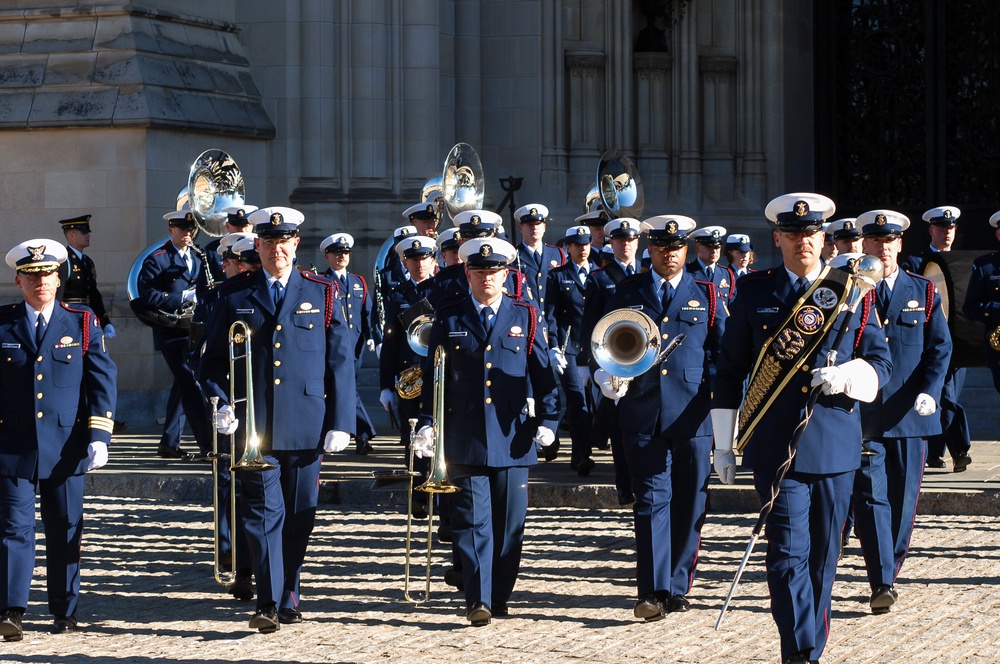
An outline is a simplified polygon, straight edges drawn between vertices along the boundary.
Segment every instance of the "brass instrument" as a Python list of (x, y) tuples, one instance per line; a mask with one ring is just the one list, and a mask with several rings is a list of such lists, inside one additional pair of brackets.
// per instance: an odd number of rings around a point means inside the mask
[(435, 440), (434, 455), (430, 472), (426, 481), (418, 487), (413, 488), (413, 478), (419, 474), (413, 470), (414, 456), (412, 441), (415, 434), (417, 419), (410, 419), (411, 441), (407, 523), (405, 550), (404, 579), (404, 598), (410, 603), (421, 604), (429, 598), (431, 574), (433, 522), (433, 498), (429, 499), (427, 512), (428, 526), (426, 538), (425, 585), (423, 598), (415, 598), (409, 593), (411, 562), (413, 506), (412, 496), (414, 490), (432, 494), (457, 492), (461, 490), (448, 479), (444, 449), (444, 425), (445, 353), (443, 348), (439, 346), (435, 349), (434, 368), (433, 425)]
[(407, 327), (407, 341), (409, 346), (416, 354), (426, 357), (428, 353), (430, 331), (434, 320), (433, 314), (421, 314), (415, 318)]
[(228, 506), (230, 514), (230, 540), (231, 544), (228, 571), (222, 558), (221, 543), (221, 533), (219, 527), (219, 520), (221, 507), (219, 499), (219, 463), (221, 459), (230, 462), (235, 455), (235, 437), (230, 435), (230, 449), (228, 455), (219, 453), (218, 432), (214, 424), (218, 409), (219, 396), (210, 396), (212, 423), (212, 451), (211, 455), (213, 480), (213, 520), (214, 548), (213, 567), (215, 580), (220, 584), (228, 588), (235, 582), (236, 558), (236, 494), (234, 477), (230, 474), (230, 486)]
[(654, 321), (647, 315), (632, 309), (618, 309), (605, 314), (597, 323), (591, 337), (591, 350), (596, 363), (611, 376), (611, 387), (616, 390), (655, 366), (661, 364), (683, 343), (686, 335), (678, 334), (667, 344), (661, 348), (659, 331)]
[[(635, 163), (622, 150), (609, 150), (602, 155), (597, 172), (596, 183), (600, 204), (613, 220), (620, 217), (641, 218), (644, 205), (644, 196), (642, 183)], [(587, 204), (591, 205), (593, 200), (588, 192)]]
[[(397, 318), (401, 326), (406, 332), (407, 343), (418, 356), (424, 357), (428, 356), (429, 336), (434, 319), (434, 309), (425, 298), (406, 309)], [(422, 370), (419, 364), (407, 368), (401, 372), (395, 385), (396, 390), (401, 399), (412, 399), (420, 396), (422, 388)]]
[(466, 143), (458, 143), (451, 149), (446, 157), (441, 178), (442, 196), (444, 207), (451, 219), (461, 212), (476, 209), (482, 209), (485, 193), (484, 177), (482, 163), (474, 148)]
[[(244, 452), (240, 459), (231, 467), (231, 471), (262, 471), (274, 469), (274, 465), (267, 462), (264, 458), (260, 448), (260, 440), (256, 430), (253, 400), (254, 393), (252, 378), (251, 343), (251, 330), (245, 321), (237, 320), (229, 328), (230, 390), (230, 406), (235, 411), (237, 403), (245, 402)], [(244, 396), (238, 398), (237, 389), (236, 362), (241, 360), (244, 368)], [(237, 346), (242, 346), (242, 353), (237, 352)]]
[(400, 398), (405, 399), (414, 399), (420, 396), (422, 389), (422, 368), (418, 365), (413, 365), (403, 370), (399, 375), (396, 381), (395, 386), (396, 391)]

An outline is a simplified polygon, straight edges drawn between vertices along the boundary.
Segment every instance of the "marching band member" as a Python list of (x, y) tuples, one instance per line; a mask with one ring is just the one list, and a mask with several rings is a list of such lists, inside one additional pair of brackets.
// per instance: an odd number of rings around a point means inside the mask
[[(206, 296), (208, 285), (207, 268), (193, 248), (197, 225), (192, 212), (183, 210), (166, 213), (163, 219), (168, 222), (169, 238), (160, 249), (149, 255), (142, 264), (137, 283), (139, 297), (145, 306), (152, 310), (179, 311), (186, 308), (194, 309), (198, 301)], [(188, 331), (181, 328), (173, 330), (154, 326), (153, 331), (154, 348), (160, 351), (173, 377), (163, 432), (157, 450), (158, 455), (165, 458), (181, 458), (180, 443), (185, 421), (190, 425), (201, 454), (207, 454), (211, 448), (211, 432), (206, 403), (187, 356), (190, 341)]]
[[(245, 233), (250, 225), (248, 215), (257, 210), (257, 206), (247, 205), (223, 208), (220, 212), (226, 214), (226, 219), (224, 223), (226, 234)], [(223, 236), (206, 244), (204, 251), (207, 258), (208, 266), (215, 281), (221, 282), (228, 276), (223, 268), (224, 255), (221, 246)]]
[(711, 473), (712, 430), (709, 415), (711, 395), (709, 357), (718, 349), (727, 314), (724, 298), (710, 281), (697, 281), (685, 267), (688, 237), (697, 225), (692, 218), (676, 215), (659, 215), (641, 223), (648, 236), (652, 270), (619, 282), (606, 310), (639, 309), (655, 321), (663, 344), (680, 334), (687, 335), (680, 347), (664, 361), (616, 390), (608, 373), (598, 368), (593, 379), (607, 399), (618, 400), (619, 425), (623, 432), (625, 456), (635, 498), (633, 509), (636, 543), (638, 600), (634, 607), (634, 616), (651, 622), (663, 618), (665, 613), (687, 611), (697, 563), (701, 527), (705, 520), (708, 480)]
[[(354, 240), (349, 233), (335, 233), (324, 239), (319, 245), (329, 266), (323, 275), (337, 284), (341, 304), (345, 311), (349, 330), (354, 341), (355, 373), (356, 378), (360, 373), (362, 365), (362, 354), (366, 348), (374, 352), (375, 346), (370, 327), (371, 309), (367, 285), (362, 276), (348, 272)], [(358, 455), (366, 455), (371, 453), (373, 449), (369, 441), (376, 435), (373, 424), (359, 395), (356, 395), (356, 439), (355, 450)]]
[(839, 254), (832, 232), (829, 231), (829, 227), (832, 222), (824, 222), (822, 226), (824, 231), (824, 243), (820, 258), (821, 264), (825, 266), (834, 258)]
[(737, 280), (748, 273), (756, 271), (749, 267), (754, 261), (753, 247), (749, 236), (745, 234), (732, 234), (727, 237), (724, 251), (727, 261), (729, 269), (733, 271)]
[[(995, 388), (1000, 392), (1000, 274), (1000, 273), (1000, 250), (975, 259), (962, 311), (969, 320), (985, 323), (984, 334), (987, 363), (992, 375)], [(989, 223), (994, 229), (995, 238), (1000, 242), (1000, 210), (990, 217)]]
[[(861, 420), (857, 402), (874, 400), (878, 387), (887, 383), (891, 367), (886, 340), (875, 316), (864, 325), (864, 317), (836, 312), (847, 293), (847, 280), (819, 263), (823, 243), (822, 222), (834, 213), (833, 201), (816, 193), (782, 195), (768, 203), (764, 214), (774, 223), (774, 240), (782, 252), (783, 265), (744, 277), (730, 311), (717, 367), (712, 416), (715, 439), (715, 469), (723, 483), (733, 483), (737, 408), (743, 403), (741, 432), (747, 438), (742, 465), (753, 470), (754, 483), (762, 504), (772, 501), (772, 484), (789, 455), (789, 446), (813, 387), (822, 391), (800, 440), (792, 467), (784, 478), (766, 526), (767, 549), (766, 563), (772, 615), (778, 628), (783, 662), (818, 661), (827, 643), (831, 613), (831, 595), (843, 528), (850, 504), (855, 472), (860, 463)], [(850, 326), (839, 348), (830, 348), (848, 317)], [(769, 370), (753, 372), (744, 400), (744, 381), (753, 367), (765, 364)], [(829, 350), (836, 350), (836, 365), (825, 367)]]
[(97, 287), (96, 267), (92, 258), (84, 253), (90, 244), (92, 230), (90, 224), (91, 214), (87, 214), (59, 221), (63, 231), (67, 250), (67, 259), (60, 270), (61, 287), (59, 293), (59, 300), (68, 304), (82, 304), (91, 308), (97, 316), (106, 339), (115, 339), (116, 332), (108, 314), (101, 294)]
[(334, 285), (322, 277), (293, 268), (303, 215), (295, 209), (277, 207), (260, 209), (250, 215), (263, 268), (231, 279), (223, 284), (217, 308), (209, 324), (200, 368), (207, 391), (222, 402), (215, 425), (225, 435), (236, 433), (246, 416), (229, 404), (229, 329), (234, 321), (245, 321), (251, 332), (253, 403), (263, 458), (277, 468), (261, 472), (239, 472), (240, 510), (253, 558), (257, 592), (257, 608), (248, 625), (267, 634), (284, 624), (300, 622), (300, 575), (316, 512), (322, 454), (345, 450), (355, 424), (355, 390), (353, 342)]
[(725, 298), (727, 302), (731, 301), (736, 295), (735, 281), (736, 277), (735, 273), (731, 268), (719, 264), (722, 250), (723, 240), (728, 230), (721, 226), (706, 226), (692, 232), (691, 237), (694, 241), (696, 257), (686, 265), (687, 271), (695, 275), (697, 279), (702, 279), (714, 283), (719, 294)]
[(596, 463), (591, 459), (592, 438), (592, 414), (586, 396), (587, 385), (590, 381), (588, 361), (589, 340), (582, 337), (585, 286), (589, 273), (597, 267), (590, 262), (591, 238), (589, 226), (579, 225), (570, 227), (565, 234), (565, 248), (570, 258), (564, 265), (552, 269), (548, 274), (548, 297), (546, 301), (551, 360), (560, 378), (566, 398), (566, 416), (571, 438), (571, 467), (581, 476), (588, 476)]
[(436, 239), (437, 246), (441, 261), (441, 269), (449, 267), (461, 263), (458, 253), (460, 242), (458, 235), (459, 229), (454, 227), (441, 231)]
[(591, 256), (590, 260), (595, 263), (598, 267), (602, 267), (610, 257), (604, 250), (608, 248), (604, 228), (609, 220), (608, 214), (601, 210), (593, 210), (576, 218), (573, 223), (576, 225), (584, 225), (588, 226), (591, 237)]
[(23, 638), (22, 617), (27, 607), (35, 560), (35, 496), (40, 495), (40, 513), (45, 533), (45, 557), (49, 613), (55, 616), (52, 632), (61, 633), (77, 630), (76, 610), (80, 588), (81, 546), (83, 526), (84, 472), (106, 465), (116, 402), (116, 366), (105, 351), (103, 334), (96, 314), (87, 307), (62, 303), (56, 299), (59, 266), (66, 260), (66, 249), (55, 240), (37, 239), (20, 243), (7, 253), (6, 262), (15, 272), (15, 280), (23, 301), (0, 308), (0, 385), (4, 386), (0, 409), (0, 552), (0, 633), (6, 641), (19, 641)]
[(437, 210), (436, 204), (429, 200), (428, 201), (411, 206), (404, 211), (402, 215), (407, 224), (412, 225), (416, 230), (416, 234), (422, 236), (427, 237), (436, 238), (438, 221)]
[(874, 210), (861, 215), (856, 221), (863, 234), (865, 253), (878, 257), (883, 263), (885, 275), (876, 290), (876, 312), (883, 327), (893, 363), (893, 374), (873, 402), (861, 404), (865, 451), (854, 484), (855, 529), (863, 552), (872, 593), (869, 603), (874, 614), (887, 613), (898, 597), (894, 584), (909, 547), (926, 456), (925, 437), (941, 432), (941, 421), (936, 412), (952, 352), (952, 341), (933, 282), (899, 269), (898, 258), (902, 245), (902, 234), (910, 226), (908, 217), (890, 210)]
[(540, 312), (545, 312), (545, 288), (550, 270), (564, 264), (566, 259), (563, 250), (556, 246), (544, 243), (544, 234), (546, 230), (546, 222), (549, 212), (546, 206), (534, 203), (518, 208), (513, 215), (518, 222), (522, 241), (517, 247), (520, 269), (527, 281), (528, 287), (531, 291), (534, 303)]
[[(537, 314), (534, 307), (502, 293), (507, 267), (517, 251), (504, 240), (485, 238), (463, 242), (459, 252), (465, 264), (470, 291), (440, 303), (431, 330), (428, 356), (424, 364), (424, 377), (432, 376), (436, 347), (445, 349), (447, 378), (444, 382), (445, 421), (437, 423), (444, 431), (443, 449), (452, 482), (462, 489), (451, 495), (453, 538), (461, 559), (468, 621), (474, 626), (488, 625), (493, 616), (506, 616), (519, 569), (527, 502), (528, 467), (537, 463), (536, 445), (547, 446), (554, 441), (559, 408), (556, 382), (550, 366), (547, 342), (537, 331)], [(417, 454), (432, 458), (436, 445), (431, 428), (433, 399), (425, 398), (415, 445)], [(528, 397), (534, 397), (534, 413), (529, 412)]]
[(830, 222), (826, 227), (826, 233), (832, 235), (837, 251), (837, 255), (849, 253), (860, 253), (862, 250), (862, 232), (856, 218), (843, 218)]

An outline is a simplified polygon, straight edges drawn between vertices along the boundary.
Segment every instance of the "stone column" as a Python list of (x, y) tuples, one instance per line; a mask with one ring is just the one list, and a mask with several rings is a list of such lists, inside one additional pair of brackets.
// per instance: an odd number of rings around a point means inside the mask
[(737, 108), (736, 103), (735, 80), (737, 64), (734, 57), (703, 57), (699, 62), (703, 125), (702, 130), (702, 185), (705, 198), (724, 206), (732, 204), (735, 194), (734, 177), (735, 133)]
[(392, 0), (352, 0), (344, 3), (350, 5), (350, 65), (351, 69), (350, 102), (350, 193), (363, 196), (384, 195), (393, 190), (393, 147), (397, 138), (394, 118), (399, 117), (394, 106), (393, 72), (398, 56), (398, 43), (393, 39), (398, 27), (391, 22), (399, 19), (394, 7), (396, 3)]
[(674, 106), (676, 112), (672, 123), (676, 172), (673, 185), (679, 198), (694, 210), (700, 209), (702, 198), (702, 168), (700, 148), (701, 133), (700, 128), (701, 110), (699, 88), (697, 22), (700, 4), (688, 8), (684, 16), (674, 28), (674, 51), (676, 59), (676, 78), (674, 86)]
[(562, 0), (541, 0), (542, 34), (542, 126), (541, 173), (543, 187), (554, 192), (566, 190), (568, 165), (565, 137), (565, 100), (564, 89), (565, 85), (563, 43)]
[(636, 155), (646, 199), (646, 210), (650, 212), (664, 208), (669, 197), (668, 169), (669, 165), (670, 137), (668, 129), (673, 113), (671, 99), (671, 71), (673, 60), (671, 54), (659, 52), (644, 52), (633, 55), (635, 82), (634, 86), (635, 102)]
[(569, 114), (569, 145), (568, 152), (571, 191), (575, 194), (579, 191), (582, 197), (596, 182), (596, 170), (605, 139), (606, 114), (604, 76), (606, 57), (601, 51), (567, 51), (564, 56), (569, 79), (569, 94), (566, 104)]
[(761, 0), (745, 0), (737, 18), (738, 30), (737, 36), (740, 65), (737, 70), (737, 89), (739, 97), (737, 104), (739, 121), (738, 129), (739, 133), (736, 171), (738, 192), (749, 205), (762, 207), (766, 202), (767, 174), (767, 160), (763, 145), (763, 51), (762, 46), (765, 42)]

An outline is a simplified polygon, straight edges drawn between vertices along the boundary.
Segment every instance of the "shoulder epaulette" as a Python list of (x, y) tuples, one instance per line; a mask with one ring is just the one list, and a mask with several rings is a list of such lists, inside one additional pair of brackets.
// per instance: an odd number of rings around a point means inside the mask
[(566, 254), (563, 248), (553, 244), (543, 243), (545, 247), (546, 246), (555, 249), (559, 252), (560, 256), (560, 267), (566, 263)]
[(705, 288), (708, 298), (708, 313), (709, 315), (708, 324), (710, 328), (714, 325), (716, 315), (718, 294), (717, 293), (717, 288), (713, 282), (698, 280), (696, 278), (695, 283), (700, 285)]
[(151, 254), (151, 257), (155, 257), (166, 254), (166, 249), (162, 248)]
[(11, 312), (17, 307), (19, 303), (12, 303), (14, 304), (0, 305), (0, 313), (6, 313)]
[(334, 283), (307, 270), (303, 270), (300, 272), (304, 279), (323, 285), (325, 288), (325, 328), (328, 329), (331, 323), (333, 315), (333, 308), (335, 296), (335, 287)]
[(511, 298), (511, 302), (516, 306), (523, 307), (528, 309), (529, 327), (527, 342), (527, 352), (530, 356), (532, 352), (533, 344), (537, 329), (537, 311), (534, 306), (521, 300)]
[(70, 306), (63, 302), (61, 303), (64, 309), (70, 312), (81, 314), (83, 318), (81, 326), (82, 326), (82, 354), (85, 355), (89, 347), (90, 335), (90, 331), (91, 319), (99, 328), (100, 322), (94, 319), (94, 315), (90, 309), (77, 309)]
[(253, 272), (242, 272), (227, 279), (220, 284), (220, 289), (227, 291), (240, 284), (252, 278), (255, 273)]
[(930, 322), (936, 290), (936, 286), (933, 280), (921, 275), (906, 271), (908, 275), (920, 281), (923, 281), (926, 289), (925, 306), (925, 325)]
[(771, 277), (774, 273), (775, 267), (764, 270), (749, 272), (743, 277), (744, 284), (753, 281)]

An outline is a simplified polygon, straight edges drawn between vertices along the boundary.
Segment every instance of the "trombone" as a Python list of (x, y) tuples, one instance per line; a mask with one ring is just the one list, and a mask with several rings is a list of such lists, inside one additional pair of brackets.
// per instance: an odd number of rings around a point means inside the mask
[[(251, 330), (244, 321), (237, 320), (229, 328), (229, 376), (230, 380), (229, 405), (235, 410), (238, 403), (245, 402), (244, 452), (237, 462), (230, 466), (229, 490), (230, 534), (231, 549), (228, 573), (225, 568), (220, 546), (221, 536), (219, 521), (221, 507), (219, 499), (219, 463), (223, 461), (230, 465), (236, 457), (236, 434), (230, 435), (230, 448), (228, 453), (219, 453), (218, 430), (213, 425), (213, 449), (210, 456), (213, 466), (214, 572), (216, 582), (228, 587), (235, 581), (237, 540), (236, 525), (236, 472), (272, 470), (276, 467), (265, 460), (260, 449), (260, 440), (256, 431), (253, 398), (251, 351)], [(236, 369), (242, 365), (244, 373), (243, 396), (238, 396)], [(218, 411), (218, 397), (211, 397), (213, 424)]]

